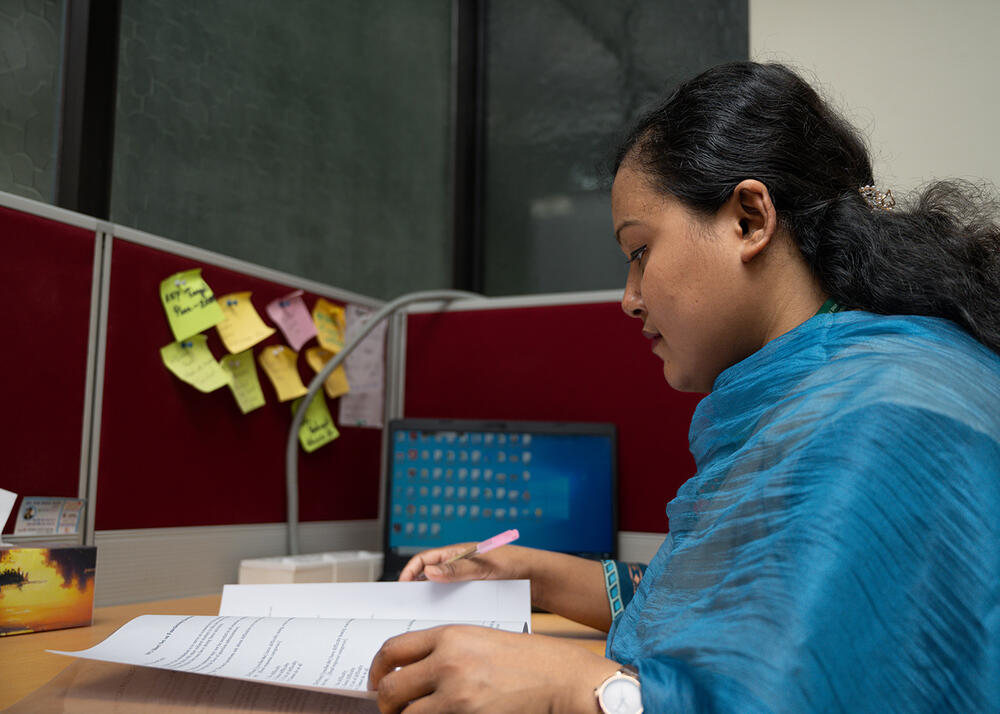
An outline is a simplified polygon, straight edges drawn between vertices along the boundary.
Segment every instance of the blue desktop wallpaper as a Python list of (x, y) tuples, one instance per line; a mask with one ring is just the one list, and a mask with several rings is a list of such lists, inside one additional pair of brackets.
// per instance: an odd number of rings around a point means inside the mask
[(493, 432), (427, 432), (410, 430), (393, 433), (394, 444), (389, 496), (389, 547), (399, 554), (409, 554), (428, 548), (468, 541), (480, 541), (512, 527), (520, 531), (519, 545), (579, 553), (614, 552), (614, 472), (612, 440), (607, 436)]

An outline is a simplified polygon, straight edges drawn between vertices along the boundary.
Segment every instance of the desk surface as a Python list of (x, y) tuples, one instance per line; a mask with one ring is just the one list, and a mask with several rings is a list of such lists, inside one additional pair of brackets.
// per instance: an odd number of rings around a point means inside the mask
[[(0, 638), (0, 669), (3, 685), (0, 689), (0, 709), (9, 706), (45, 684), (75, 660), (75, 659), (49, 653), (47, 649), (78, 650), (90, 647), (100, 642), (131, 619), (143, 614), (214, 615), (218, 613), (221, 595), (207, 596), (96, 608), (92, 626)], [(532, 628), (535, 633), (567, 638), (592, 651), (604, 655), (605, 635), (600, 631), (574, 623), (557, 615), (536, 613), (532, 617)]]

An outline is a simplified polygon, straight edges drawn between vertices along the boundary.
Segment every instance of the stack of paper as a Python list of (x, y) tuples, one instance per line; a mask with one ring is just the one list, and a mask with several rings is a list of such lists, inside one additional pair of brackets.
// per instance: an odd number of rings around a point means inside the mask
[(449, 624), (470, 624), (516, 632), (530, 632), (530, 584), (525, 581), (479, 581), (449, 585), (426, 582), (390, 583), (336, 583), (281, 585), (226, 585), (218, 616), (182, 616), (146, 615), (134, 619), (97, 646), (78, 652), (56, 652), (76, 657), (321, 691), (359, 698), (374, 698), (366, 688), (370, 662), (385, 640), (408, 631)]

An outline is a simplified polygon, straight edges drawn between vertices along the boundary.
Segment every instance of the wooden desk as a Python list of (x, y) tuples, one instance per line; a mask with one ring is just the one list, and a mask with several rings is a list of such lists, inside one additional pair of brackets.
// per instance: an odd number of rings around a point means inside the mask
[[(6, 708), (45, 684), (73, 662), (72, 658), (48, 653), (46, 649), (77, 650), (88, 648), (100, 642), (131, 619), (143, 614), (214, 615), (218, 613), (221, 595), (207, 596), (96, 608), (92, 626), (0, 638), (0, 708)], [(605, 635), (600, 631), (574, 623), (557, 615), (536, 613), (532, 615), (532, 628), (535, 633), (567, 638), (592, 651), (604, 655)]]

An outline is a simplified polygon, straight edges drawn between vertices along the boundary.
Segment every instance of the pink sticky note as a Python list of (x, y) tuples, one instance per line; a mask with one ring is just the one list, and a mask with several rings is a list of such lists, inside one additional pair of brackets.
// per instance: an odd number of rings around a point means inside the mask
[(317, 334), (315, 325), (309, 312), (302, 298), (303, 291), (299, 290), (271, 302), (266, 306), (266, 312), (271, 319), (280, 329), (286, 340), (293, 350), (298, 351), (305, 342)]

